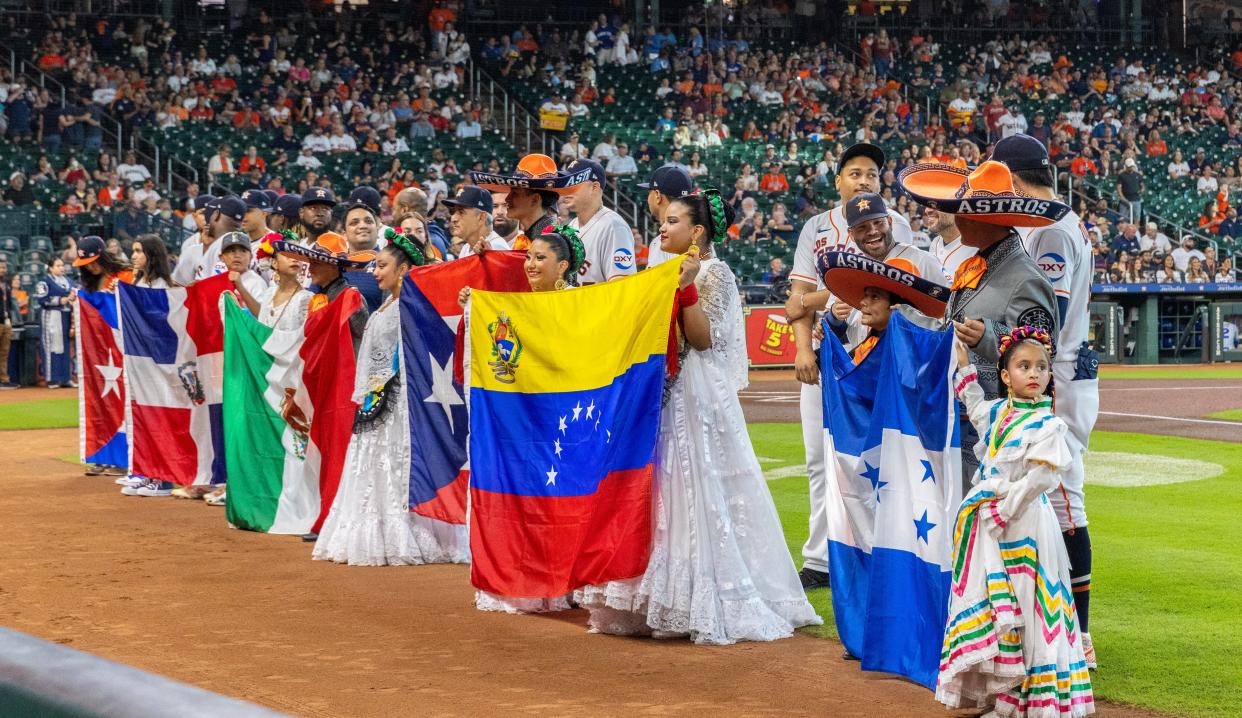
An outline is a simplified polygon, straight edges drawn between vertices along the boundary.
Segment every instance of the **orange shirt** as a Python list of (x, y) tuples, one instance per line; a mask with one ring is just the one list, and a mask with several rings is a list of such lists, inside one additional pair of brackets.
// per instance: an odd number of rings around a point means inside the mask
[(447, 23), (456, 21), (456, 12), (450, 8), (442, 7), (433, 9), (429, 14), (428, 19), (428, 24), (433, 31), (440, 32), (444, 30)]

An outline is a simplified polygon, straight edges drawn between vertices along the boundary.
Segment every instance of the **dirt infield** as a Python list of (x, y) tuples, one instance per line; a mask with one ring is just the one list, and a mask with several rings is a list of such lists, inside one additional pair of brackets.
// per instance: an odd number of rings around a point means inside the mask
[[(860, 672), (856, 664), (843, 661), (839, 643), (802, 636), (772, 643), (714, 647), (589, 635), (581, 610), (548, 617), (485, 614), (474, 611), (466, 566), (359, 568), (310, 561), (310, 547), (297, 539), (229, 530), (220, 510), (198, 502), (121, 497), (109, 478), (83, 477), (79, 468), (57, 459), (75, 452), (76, 430), (58, 429), (0, 433), (6, 452), (0, 484), (0, 540), (6, 559), (0, 563), (0, 616), (12, 628), (216, 691), (303, 716), (477, 715), (485, 713), (536, 715), (685, 715), (689, 714), (878, 716), (947, 715), (926, 690), (900, 680)], [(1105, 716), (1144, 716), (1157, 714), (1103, 705)]]

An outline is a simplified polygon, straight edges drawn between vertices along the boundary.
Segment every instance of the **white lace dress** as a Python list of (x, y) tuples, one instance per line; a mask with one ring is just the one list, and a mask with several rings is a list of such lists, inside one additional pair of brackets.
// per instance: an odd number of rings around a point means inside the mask
[(741, 301), (732, 272), (719, 259), (704, 260), (697, 282), (702, 308), (710, 322), (713, 346), (705, 351), (689, 350), (663, 409), (658, 444), (652, 556), (643, 577), (583, 588), (576, 592), (576, 600), (591, 611), (591, 631), (622, 634), (653, 633), (658, 637), (688, 636), (698, 644), (727, 644), (745, 640), (773, 640), (790, 636), (796, 627), (822, 623), (804, 594), (772, 499), (750, 441), (737, 393), (748, 384)]
[[(315, 545), (312, 558), (358, 565), (406, 565), (470, 561), (466, 526), (450, 524), (418, 515), (409, 510), (410, 431), (405, 387), (396, 364), (398, 380), (387, 394), (388, 405), (382, 416), (360, 430), (356, 429), (349, 443), (339, 489)], [(353, 400), (360, 403), (366, 394), (394, 377), (394, 356), (399, 363), (400, 319), (397, 303), (390, 303), (369, 317), (359, 350)]]

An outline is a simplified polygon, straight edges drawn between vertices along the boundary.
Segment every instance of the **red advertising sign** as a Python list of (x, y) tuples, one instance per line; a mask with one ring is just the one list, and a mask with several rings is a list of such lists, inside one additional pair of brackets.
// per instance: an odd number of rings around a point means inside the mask
[(794, 341), (793, 328), (786, 318), (783, 306), (750, 306), (745, 309), (745, 328), (747, 352), (751, 367), (792, 367), (795, 361), (796, 351)]

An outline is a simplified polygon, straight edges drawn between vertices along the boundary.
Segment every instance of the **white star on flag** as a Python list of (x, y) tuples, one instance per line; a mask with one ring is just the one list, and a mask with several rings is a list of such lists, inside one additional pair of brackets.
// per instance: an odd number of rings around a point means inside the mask
[(554, 448), (552, 449), (556, 454), (556, 458), (561, 458), (561, 440), (556, 438), (553, 442)]
[[(580, 402), (573, 408), (573, 421), (577, 421), (581, 413), (582, 409)], [(588, 410), (588, 418), (591, 416)]]
[(464, 402), (455, 389), (452, 382), (451, 355), (444, 366), (439, 365), (434, 356), (429, 354), (429, 361), (431, 369), (432, 379), (431, 393), (423, 399), (425, 403), (439, 403), (444, 410), (450, 426), (450, 430), (454, 432), (454, 422), (451, 407), (455, 405), (463, 405)]
[(104, 381), (104, 385), (100, 394), (100, 398), (105, 397), (110, 393), (115, 393), (119, 399), (120, 396), (118, 380), (122, 372), (122, 367), (115, 365), (111, 349), (109, 347), (109, 360), (107, 365), (95, 365), (96, 370), (100, 373)]
[(547, 480), (545, 485), (550, 485), (555, 486), (555, 481), (557, 474), (554, 467), (547, 472), (546, 471)]
[(564, 415), (559, 418), (559, 430), (564, 434), (567, 428), (566, 419)]
[(595, 405), (592, 399), (590, 404), (587, 408), (586, 418), (588, 419), (592, 418), (593, 413), (595, 409)]

